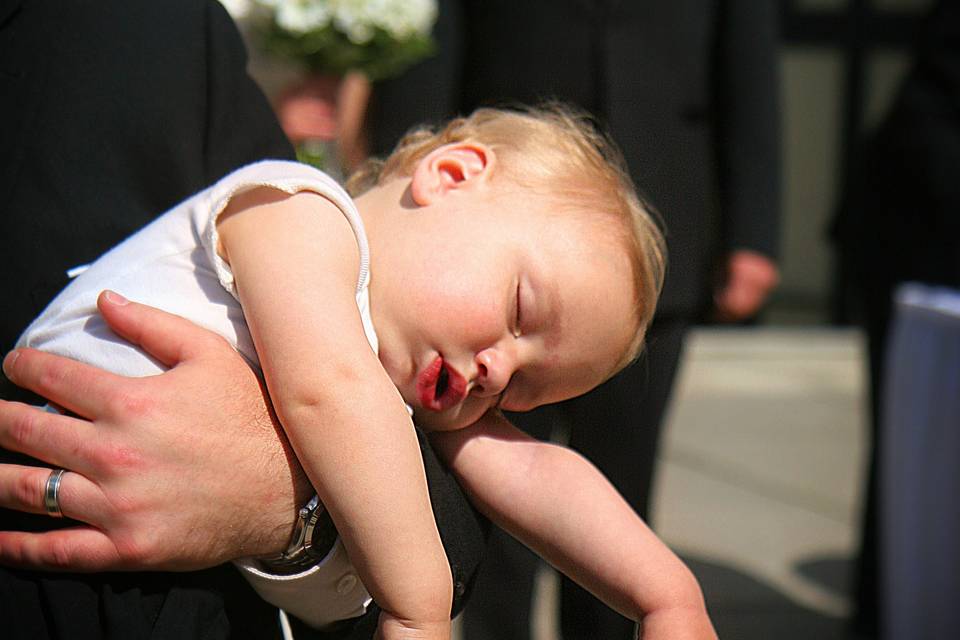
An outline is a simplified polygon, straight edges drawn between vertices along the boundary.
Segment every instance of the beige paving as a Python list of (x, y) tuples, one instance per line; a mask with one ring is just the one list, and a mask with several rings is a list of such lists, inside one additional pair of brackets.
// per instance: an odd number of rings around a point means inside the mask
[(843, 616), (849, 610), (846, 595), (810, 579), (798, 569), (822, 558), (848, 558), (854, 549), (863, 458), (864, 374), (862, 338), (853, 331), (822, 329), (719, 329), (698, 331), (689, 343), (663, 446), (654, 520), (661, 535), (682, 554), (720, 563), (769, 585), (797, 604), (833, 616)]

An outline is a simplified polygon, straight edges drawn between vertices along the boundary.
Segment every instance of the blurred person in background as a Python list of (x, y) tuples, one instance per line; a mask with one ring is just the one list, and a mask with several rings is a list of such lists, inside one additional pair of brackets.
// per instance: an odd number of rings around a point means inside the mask
[[(635, 182), (664, 220), (668, 244), (669, 266), (663, 296), (641, 360), (589, 395), (510, 419), (529, 433), (547, 439), (559, 424), (569, 429), (569, 444), (597, 464), (643, 518), (647, 517), (658, 439), (686, 333), (697, 320), (743, 321), (756, 316), (779, 279), (776, 263), (780, 201), (780, 142), (778, 95), (776, 2), (686, 0), (633, 2), (569, 0), (491, 1), (441, 0), (436, 34), (438, 53), (398, 79), (376, 85), (371, 106), (371, 144), (378, 156), (388, 151), (408, 126), (423, 121), (436, 122), (479, 106), (559, 99), (590, 111), (623, 150)], [(530, 604), (537, 562), (535, 556), (502, 533), (494, 531), (464, 626), (466, 640), (530, 638)], [(565, 640), (632, 637), (633, 625), (565, 578), (561, 594), (561, 630)]]
[(901, 283), (910, 282), (960, 287), (960, 4), (947, 0), (935, 3), (918, 36), (915, 61), (882, 123), (862, 141), (852, 179), (845, 188), (833, 230), (839, 256), (851, 280), (847, 289), (853, 292), (851, 315), (861, 322), (867, 336), (870, 377), (871, 439), (861, 541), (854, 583), (854, 629), (865, 638), (878, 636), (881, 605), (879, 597), (881, 547), (879, 481), (885, 446), (882, 434), (885, 377), (887, 372), (887, 348), (894, 307), (894, 292)]

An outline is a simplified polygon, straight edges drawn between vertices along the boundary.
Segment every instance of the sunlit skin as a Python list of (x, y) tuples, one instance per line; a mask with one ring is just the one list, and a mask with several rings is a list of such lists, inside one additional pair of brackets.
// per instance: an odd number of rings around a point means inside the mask
[[(428, 429), (449, 430), (470, 425), (492, 407), (521, 411), (580, 395), (606, 379), (634, 334), (632, 277), (627, 255), (603, 224), (590, 223), (590, 212), (555, 212), (552, 199), (494, 183), (489, 178), (443, 182), (443, 167), (406, 180), (399, 179), (356, 201), (371, 239), (371, 310), (380, 341), (379, 359), (406, 402), (414, 408), (416, 423)], [(424, 378), (433, 393), (439, 356), (445, 370), (440, 391), (447, 389), (443, 407), (424, 406)], [(485, 171), (483, 150), (462, 157), (463, 165)]]

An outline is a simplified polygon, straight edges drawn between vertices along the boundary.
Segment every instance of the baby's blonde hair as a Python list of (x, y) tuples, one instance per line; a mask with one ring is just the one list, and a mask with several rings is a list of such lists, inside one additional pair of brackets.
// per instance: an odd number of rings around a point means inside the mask
[(496, 152), (499, 168), (515, 184), (553, 198), (566, 210), (601, 216), (611, 223), (610, 231), (628, 251), (633, 272), (635, 321), (634, 339), (608, 375), (613, 375), (636, 358), (642, 349), (644, 335), (652, 319), (663, 280), (666, 255), (663, 236), (649, 209), (641, 200), (629, 176), (623, 156), (613, 142), (596, 128), (589, 116), (568, 106), (550, 103), (541, 106), (505, 109), (481, 108), (466, 117), (455, 118), (441, 128), (417, 127), (406, 134), (386, 159), (369, 159), (347, 181), (347, 190), (354, 196), (393, 178), (411, 176), (419, 161), (435, 149), (447, 144), (469, 141), (485, 144)]

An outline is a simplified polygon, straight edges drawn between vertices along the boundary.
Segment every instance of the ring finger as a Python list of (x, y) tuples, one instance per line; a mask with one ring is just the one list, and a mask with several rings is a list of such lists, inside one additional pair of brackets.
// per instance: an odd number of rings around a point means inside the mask
[[(0, 507), (28, 513), (47, 514), (44, 500), (47, 483), (54, 470), (47, 468), (5, 464), (0, 464)], [(67, 470), (61, 477), (57, 501), (63, 516), (91, 524), (97, 526), (97, 513), (103, 513), (103, 496), (98, 487), (83, 476)]]

